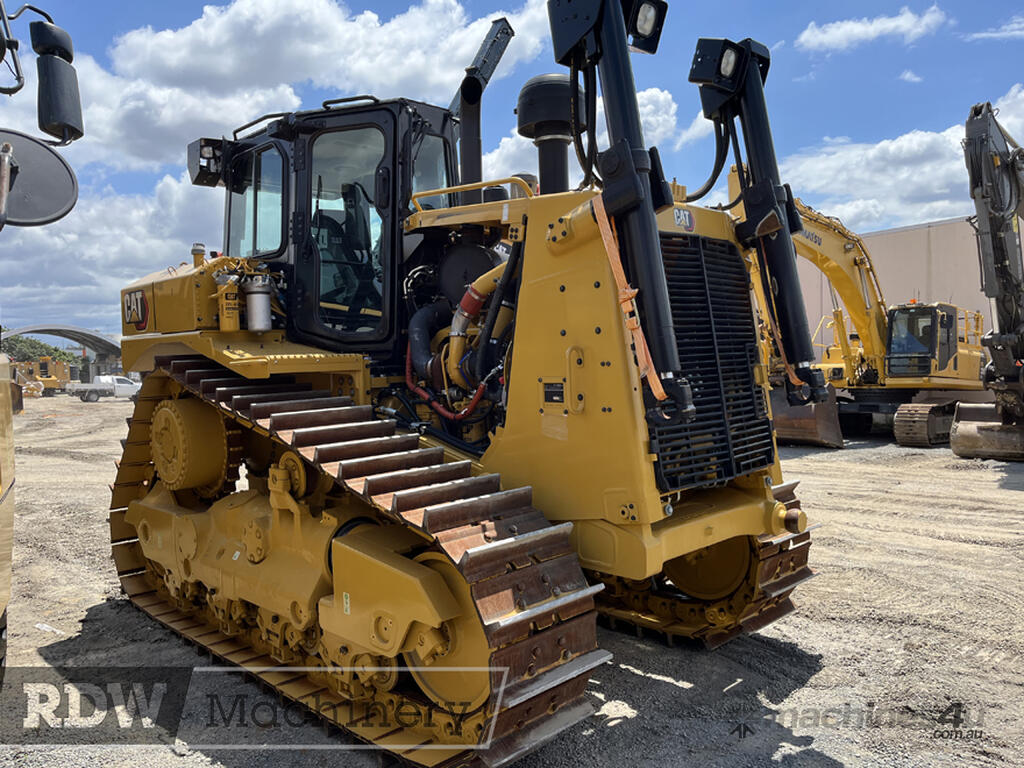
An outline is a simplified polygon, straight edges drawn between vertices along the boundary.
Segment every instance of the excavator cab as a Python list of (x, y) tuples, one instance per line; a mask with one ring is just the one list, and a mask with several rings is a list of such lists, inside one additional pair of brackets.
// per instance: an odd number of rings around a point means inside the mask
[(925, 376), (932, 372), (932, 367), (937, 355), (937, 340), (938, 312), (935, 306), (911, 304), (892, 309), (889, 313), (889, 334), (886, 361), (888, 375), (896, 377), (903, 376)]
[(957, 322), (960, 311), (955, 307), (943, 304), (924, 305), (913, 303), (894, 307), (888, 311), (889, 335), (887, 341), (886, 367), (889, 377), (917, 377), (942, 374), (952, 365), (955, 372), (959, 367)]

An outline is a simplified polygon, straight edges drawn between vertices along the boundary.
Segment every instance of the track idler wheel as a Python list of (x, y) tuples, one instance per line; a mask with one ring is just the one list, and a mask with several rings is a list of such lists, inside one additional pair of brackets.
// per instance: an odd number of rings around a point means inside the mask
[(741, 536), (732, 538), (673, 559), (664, 564), (664, 574), (680, 591), (698, 600), (717, 600), (733, 594), (748, 578), (753, 554), (749, 537)]
[(416, 561), (435, 570), (441, 575), (461, 609), (458, 616), (444, 623), (440, 630), (445, 639), (444, 650), (438, 653), (431, 649), (425, 659), (417, 649), (404, 654), (412, 675), (425, 694), (447, 711), (474, 712), (486, 702), (491, 692), (491, 677), (489, 667), (490, 647), (469, 586), (453, 564), (440, 553), (428, 552), (417, 557)]
[(152, 461), (159, 476), (166, 487), (172, 490), (194, 489), (201, 497), (214, 497), (225, 483), (228, 451), (226, 430), (222, 417), (213, 407), (197, 399), (185, 398), (164, 401), (157, 405), (152, 417), (151, 438)]

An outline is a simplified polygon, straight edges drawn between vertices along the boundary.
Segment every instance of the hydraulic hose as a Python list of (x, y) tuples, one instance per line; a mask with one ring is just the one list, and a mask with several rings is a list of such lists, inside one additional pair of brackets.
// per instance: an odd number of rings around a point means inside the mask
[(413, 378), (412, 346), (411, 342), (407, 350), (406, 371), (406, 385), (409, 390), (426, 401), (429, 406), (443, 418), (454, 421), (462, 421), (473, 413), (478, 405), (485, 391), (486, 384), (481, 382), (469, 404), (458, 413), (454, 413), (440, 404), (430, 392), (416, 384)]

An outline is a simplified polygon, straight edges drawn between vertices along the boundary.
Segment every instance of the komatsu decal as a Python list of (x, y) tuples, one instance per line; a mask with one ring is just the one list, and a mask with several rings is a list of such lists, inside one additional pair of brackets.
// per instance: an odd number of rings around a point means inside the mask
[(824, 244), (821, 236), (804, 228), (796, 233), (818, 246), (820, 247)]

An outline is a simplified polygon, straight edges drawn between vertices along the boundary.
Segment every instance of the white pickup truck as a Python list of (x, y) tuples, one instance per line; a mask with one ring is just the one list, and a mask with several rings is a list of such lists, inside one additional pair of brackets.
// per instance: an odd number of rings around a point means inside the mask
[(79, 397), (83, 402), (96, 402), (102, 397), (129, 398), (135, 395), (141, 389), (141, 384), (123, 376), (113, 375), (101, 375), (95, 377), (90, 383), (72, 382), (67, 386), (67, 391), (70, 395)]

